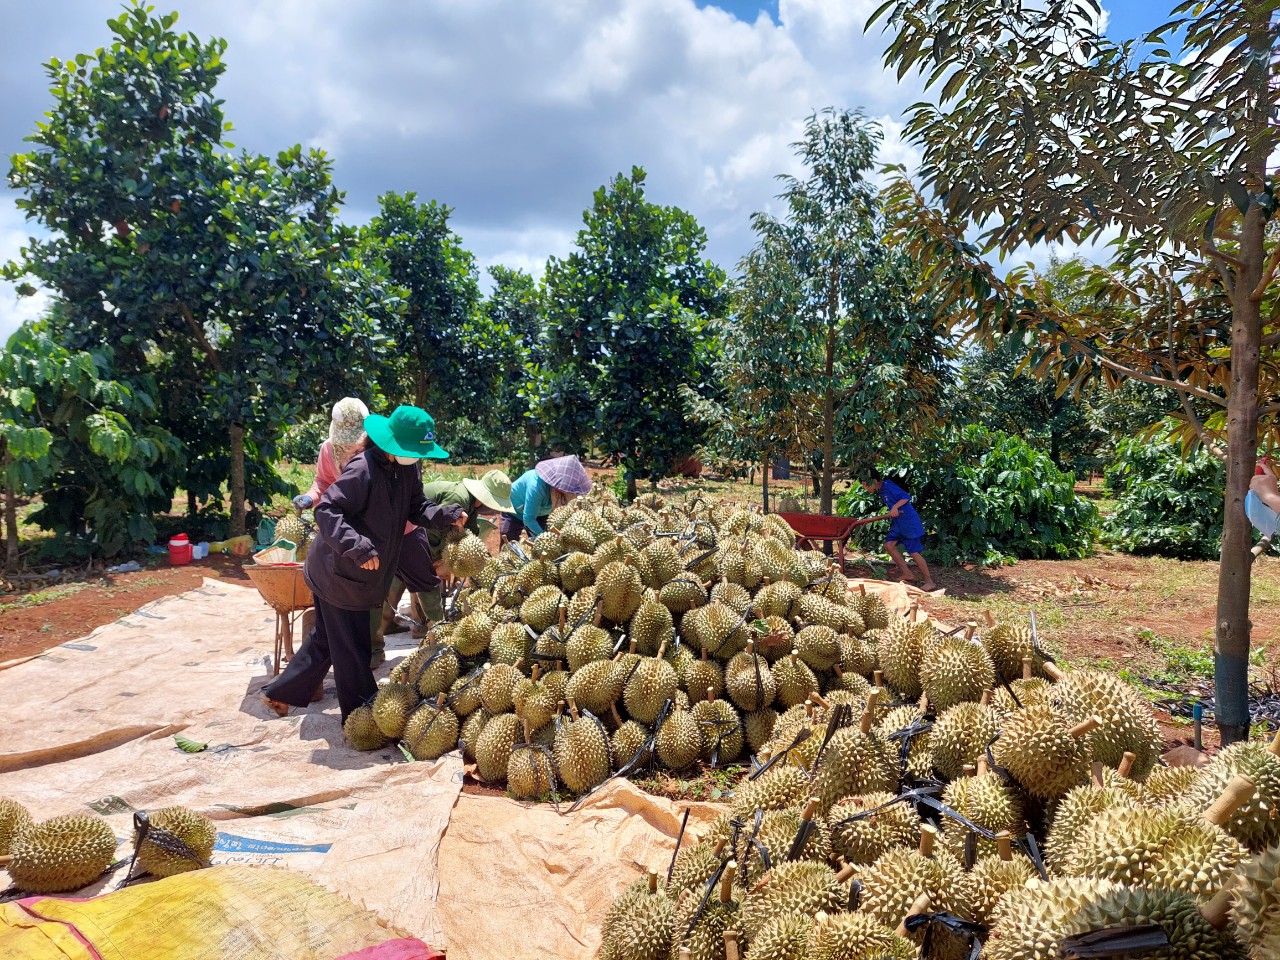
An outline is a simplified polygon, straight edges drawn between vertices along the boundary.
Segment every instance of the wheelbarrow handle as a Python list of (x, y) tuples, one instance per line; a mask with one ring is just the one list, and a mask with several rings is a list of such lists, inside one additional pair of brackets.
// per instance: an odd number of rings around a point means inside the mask
[(854, 521), (851, 527), (858, 527), (885, 520), (892, 519), (890, 514), (887, 513), (877, 516), (859, 519)]

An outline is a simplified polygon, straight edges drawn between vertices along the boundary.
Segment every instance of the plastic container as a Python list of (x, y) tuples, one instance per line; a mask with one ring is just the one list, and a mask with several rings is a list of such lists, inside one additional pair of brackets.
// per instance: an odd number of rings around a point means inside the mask
[(209, 542), (200, 542), (200, 543), (193, 545), (193, 559), (198, 560), (207, 558), (209, 554)]
[(189, 564), (192, 560), (192, 546), (186, 534), (181, 533), (170, 539), (168, 543), (170, 563), (174, 566)]

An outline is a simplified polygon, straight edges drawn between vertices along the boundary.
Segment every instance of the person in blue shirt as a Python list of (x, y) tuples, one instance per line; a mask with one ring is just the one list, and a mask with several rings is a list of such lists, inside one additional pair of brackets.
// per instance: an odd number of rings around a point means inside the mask
[(588, 473), (576, 456), (565, 456), (539, 461), (532, 470), (527, 471), (512, 484), (510, 498), (514, 513), (501, 516), (501, 536), (507, 540), (517, 540), (523, 530), (527, 530), (531, 538), (543, 533), (543, 522), (553, 509), (567, 503), (574, 497), (590, 492), (592, 484)]
[(863, 483), (870, 492), (878, 494), (892, 520), (884, 545), (897, 566), (903, 581), (913, 582), (917, 579), (903, 557), (903, 550), (914, 560), (924, 579), (921, 589), (929, 593), (937, 589), (923, 554), (925, 530), (923, 523), (913, 505), (911, 495), (894, 481), (887, 479), (880, 471), (873, 471)]

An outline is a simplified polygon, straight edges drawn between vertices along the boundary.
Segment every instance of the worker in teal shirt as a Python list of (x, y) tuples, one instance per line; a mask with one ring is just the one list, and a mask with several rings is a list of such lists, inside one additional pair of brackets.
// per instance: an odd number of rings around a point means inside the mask
[(586, 470), (576, 456), (565, 456), (541, 461), (515, 481), (511, 488), (511, 502), (514, 513), (501, 516), (501, 534), (506, 541), (518, 539), (522, 531), (527, 530), (532, 538), (543, 532), (543, 523), (552, 510), (568, 502), (574, 497), (589, 493), (592, 483)]

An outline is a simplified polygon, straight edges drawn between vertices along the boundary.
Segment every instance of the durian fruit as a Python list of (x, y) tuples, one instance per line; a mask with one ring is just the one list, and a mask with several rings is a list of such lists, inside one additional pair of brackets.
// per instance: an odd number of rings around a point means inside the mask
[(506, 775), (512, 750), (521, 727), (519, 719), (512, 713), (503, 713), (494, 716), (486, 723), (475, 745), (475, 757), (480, 778), (492, 782), (501, 781)]
[(609, 633), (600, 627), (590, 624), (583, 624), (571, 633), (566, 642), (566, 655), (571, 673), (579, 670), (588, 663), (612, 659), (614, 652), (614, 645)]
[(1202, 809), (1207, 808), (1227, 789), (1233, 778), (1243, 775), (1254, 784), (1255, 790), (1224, 824), (1224, 828), (1253, 852), (1280, 843), (1280, 732), (1270, 744), (1255, 741), (1232, 744), (1201, 769), (1200, 775), (1188, 791), (1185, 801)]
[[(1041, 678), (1015, 680), (1010, 682), (1008, 691), (1003, 685), (995, 691), (993, 705), (1002, 716), (1007, 715), (1022, 707), (1048, 705), (1051, 701), (1054, 686)], [(1017, 698), (1016, 702), (1010, 694), (1010, 690)]]
[(589, 555), (579, 552), (573, 552), (568, 555), (560, 565), (559, 577), (561, 586), (565, 592), (571, 594), (595, 583), (595, 571)]
[(657, 590), (683, 572), (683, 565), (677, 549), (669, 539), (658, 539), (642, 549), (641, 554), (646, 562), (644, 571), (646, 586)]
[(419, 699), (417, 689), (409, 684), (399, 683), (388, 683), (380, 686), (372, 704), (373, 719), (385, 737), (396, 740), (403, 732), (409, 716), (413, 711)]
[[(795, 840), (806, 823), (811, 824), (806, 840), (796, 859), (823, 862), (831, 860), (831, 835), (824, 818), (816, 814), (817, 802), (811, 799), (806, 804), (762, 813), (760, 819), (760, 830), (754, 835), (756, 841), (767, 850), (770, 864), (776, 865), (788, 859)], [(734, 852), (742, 867), (741, 877), (749, 889), (757, 883), (766, 871), (758, 850), (748, 838), (754, 821), (740, 835)]]
[(522, 624), (518, 622), (505, 622), (496, 626), (490, 637), (488, 654), (490, 662), (497, 663), (514, 664), (519, 661), (529, 662), (533, 642)]
[(418, 660), (411, 673), (403, 682), (416, 685), (419, 696), (429, 698), (450, 689), (458, 677), (460, 665), (456, 651), (449, 645), (432, 645), (421, 647), (410, 659)]
[(464, 758), (472, 761), (476, 761), (476, 749), (485, 728), (493, 717), (481, 707), (473, 711), (462, 724), (459, 733), (459, 741), (462, 745)]
[(1183, 766), (1176, 767), (1156, 766), (1142, 785), (1149, 802), (1158, 805), (1180, 802), (1191, 792), (1193, 785), (1199, 780), (1201, 767)]
[(572, 629), (586, 622), (598, 622), (603, 615), (598, 609), (602, 601), (597, 587), (593, 585), (579, 590), (571, 596), (566, 611), (567, 628)]
[(839, 638), (840, 654), (838, 665), (843, 672), (865, 677), (871, 675), (873, 671), (879, 669), (876, 653), (862, 636), (846, 633)]
[(683, 958), (682, 947), (688, 949), (689, 960), (726, 960), (726, 931), (736, 941), (734, 933), (740, 925), (740, 905), (733, 900), (732, 892), (736, 874), (736, 864), (731, 860), (726, 865), (719, 884), (718, 893), (713, 892), (704, 905), (700, 896), (686, 895), (677, 905), (675, 913), (674, 935), (669, 956)]
[(797, 632), (794, 640), (795, 648), (803, 662), (815, 671), (830, 670), (840, 659), (840, 649), (839, 636), (836, 631), (829, 626), (811, 625), (802, 628)]
[(878, 646), (878, 654), (881, 670), (887, 683), (904, 699), (917, 700), (921, 694), (920, 671), (925, 652), (925, 642), (927, 630), (924, 624), (914, 623), (907, 620), (897, 620), (889, 629), (884, 639)]
[(667, 716), (657, 729), (655, 745), (658, 756), (664, 765), (675, 771), (681, 771), (693, 765), (700, 757), (702, 750), (702, 735), (697, 721), (691, 713), (677, 706)]
[(555, 736), (554, 751), (556, 767), (565, 786), (574, 793), (584, 793), (607, 779), (611, 771), (608, 737), (599, 721), (591, 716), (580, 716), (575, 701), (569, 701), (571, 717), (560, 720)]
[[(928, 911), (946, 911), (966, 919), (972, 915), (972, 891), (968, 876), (954, 859), (946, 855), (934, 856), (936, 829), (926, 823), (921, 828), (920, 848), (895, 848), (885, 853), (863, 872), (863, 895), (861, 910), (884, 926), (897, 928), (921, 897), (927, 897)], [(941, 956), (959, 956), (960, 941), (938, 928), (933, 935), (933, 949)], [(954, 953), (950, 948), (950, 940), (956, 940)]]
[(545, 662), (567, 661), (567, 647), (564, 641), (564, 632), (557, 626), (553, 625), (541, 634), (535, 642), (533, 651), (537, 657)]
[(481, 572), (490, 558), (488, 550), (482, 540), (472, 533), (468, 533), (460, 541), (445, 548), (443, 558), (453, 576), (463, 579), (477, 577)]
[(722, 603), (740, 615), (745, 614), (751, 602), (751, 596), (748, 590), (740, 585), (723, 579), (713, 587), (710, 596), (710, 601)]
[(1092, 721), (1085, 721), (1073, 727), (1067, 725), (1051, 706), (1031, 706), (1014, 712), (1004, 719), (1002, 735), (992, 748), (996, 764), (1005, 768), (1032, 796), (1044, 799), (1056, 799), (1086, 781), (1090, 741), (1088, 736), (1094, 725)]
[(1272, 960), (1280, 955), (1280, 847), (1271, 847), (1254, 857), (1240, 869), (1230, 916), (1236, 928), (1238, 937), (1245, 947), (1251, 960)]
[(1099, 670), (1076, 670), (1066, 674), (1054, 685), (1052, 700), (1065, 720), (1075, 723), (1096, 715), (1102, 722), (1092, 733), (1092, 759), (1114, 768), (1118, 767), (1125, 753), (1132, 752), (1135, 756), (1132, 766), (1132, 776), (1139, 781), (1145, 779), (1163, 752), (1163, 739), (1151, 709), (1129, 685), (1114, 675)]
[[(562, 669), (554, 668), (542, 676), (541, 681), (545, 686), (548, 692), (557, 703), (566, 699), (567, 684), (570, 677), (569, 673)], [(557, 663), (552, 667), (558, 667)]]
[(540, 633), (559, 621), (560, 605), (566, 602), (565, 596), (558, 586), (545, 585), (533, 591), (520, 607), (520, 619), (528, 626)]
[(710, 655), (720, 660), (727, 660), (744, 649), (748, 640), (748, 633), (742, 616), (724, 604), (714, 601), (684, 614), (681, 623), (681, 634)]
[(610, 660), (598, 660), (589, 663), (569, 676), (563, 696), (573, 698), (583, 707), (598, 715), (604, 715), (621, 695), (625, 672), (617, 662)]
[(809, 933), (814, 924), (813, 918), (805, 915), (783, 915), (765, 923), (751, 940), (746, 953), (746, 960), (807, 960)]
[(740, 709), (749, 713), (761, 711), (773, 702), (777, 694), (777, 682), (765, 658), (755, 654), (753, 646), (749, 644), (747, 650), (734, 656), (726, 666), (726, 689), (731, 700)]
[(905, 705), (888, 710), (877, 722), (875, 729), (886, 745), (886, 749), (901, 768), (903, 757), (903, 747), (906, 746), (906, 772), (917, 779), (923, 779), (931, 776), (933, 769), (933, 757), (931, 745), (932, 731), (927, 729), (913, 735), (908, 742), (904, 732), (916, 724), (923, 718), (922, 710), (912, 705)]
[(1000, 677), (1007, 683), (1023, 676), (1023, 659), (1030, 659), (1034, 664), (1035, 658), (1033, 638), (1029, 630), (1023, 627), (1004, 624), (997, 624), (990, 627), (982, 636), (982, 641)]
[(559, 570), (553, 560), (544, 555), (537, 556), (519, 568), (515, 575), (515, 585), (520, 594), (526, 597), (530, 595), (538, 588), (545, 585), (558, 585), (559, 579)]
[(990, 657), (980, 643), (968, 636), (953, 636), (942, 638), (930, 646), (919, 667), (919, 678), (922, 691), (936, 713), (962, 702), (979, 700), (984, 690), (994, 687), (995, 677)]
[(806, 947), (805, 960), (914, 960), (920, 948), (889, 927), (864, 913), (840, 913), (829, 915), (824, 912), (818, 914), (810, 929)]
[(602, 599), (601, 610), (604, 617), (611, 622), (620, 624), (628, 621), (638, 608), (644, 595), (644, 588), (640, 575), (631, 563), (614, 561), (608, 564), (598, 571), (595, 585)]
[(615, 767), (620, 770), (627, 766), (645, 746), (650, 736), (651, 730), (634, 720), (628, 720), (619, 724), (609, 739)]
[(535, 664), (531, 678), (518, 678), (512, 689), (512, 703), (515, 714), (534, 729), (539, 728), (550, 722), (555, 713), (559, 698), (539, 679), (540, 667)]
[(694, 704), (691, 711), (701, 738), (701, 759), (718, 764), (731, 763), (739, 757), (744, 747), (744, 732), (739, 714), (728, 701), (717, 698), (714, 687), (707, 687), (706, 698)]
[(485, 612), (470, 613), (459, 621), (450, 637), (452, 644), (462, 657), (475, 657), (485, 652), (488, 648), (490, 638), (497, 624)]
[(483, 671), (479, 685), (481, 703), (490, 714), (498, 714), (511, 712), (513, 708), (513, 694), (516, 683), (523, 679), (518, 669), (513, 665), (487, 663), (482, 666)]
[[(800, 599), (798, 613), (800, 621), (805, 624), (825, 627), (838, 634), (845, 632), (849, 628), (851, 616), (856, 616), (849, 608), (815, 593), (805, 592)], [(815, 669), (829, 669), (829, 666), (823, 667), (815, 667)]]
[(650, 724), (656, 721), (665, 703), (675, 698), (679, 683), (676, 671), (664, 658), (666, 645), (662, 643), (656, 656), (642, 658), (626, 682), (623, 693), (623, 699), (629, 716), (643, 723)]
[(892, 792), (897, 790), (897, 755), (874, 730), (874, 698), (864, 713), (858, 726), (846, 727), (837, 730), (831, 738), (817, 771), (813, 786), (814, 794), (821, 800), (821, 809), (826, 810), (844, 798), (876, 792)]
[(1000, 729), (1000, 716), (995, 709), (980, 702), (960, 703), (942, 712), (934, 724), (929, 741), (933, 766), (939, 776), (945, 779), (953, 779), (960, 776), (965, 765), (976, 764)]
[(1036, 879), (1029, 880), (1021, 887), (1013, 888), (997, 902), (991, 913), (990, 932), (982, 955), (985, 960), (1059, 960), (1063, 932), (1071, 918), (1082, 910), (1090, 899), (1103, 897), (1120, 888), (1112, 882), (1086, 878), (1069, 877), (1046, 882)]
[[(985, 771), (985, 760), (977, 775), (954, 779), (944, 790), (942, 802), (977, 825), (993, 832), (1020, 835), (1025, 832), (1021, 798), (1000, 776)], [(968, 828), (949, 818), (944, 818), (942, 838), (947, 848), (959, 859), (963, 860)], [(977, 847), (978, 857), (996, 853), (995, 842), (979, 836)]]
[(349, 744), (355, 749), (361, 751), (370, 751), (379, 749), (387, 743), (387, 738), (375, 721), (371, 705), (362, 705), (351, 712), (343, 723), (343, 733)]
[(808, 799), (810, 784), (807, 774), (790, 763), (779, 762), (753, 780), (746, 780), (735, 790), (731, 808), (734, 815), (745, 822), (749, 822), (757, 810), (768, 811), (778, 810), (801, 805)]
[(834, 693), (843, 691), (852, 695), (856, 698), (864, 699), (871, 686), (870, 682), (859, 673), (846, 670), (838, 662), (833, 668), (833, 673), (827, 684), (826, 694), (830, 695)]
[(707, 593), (701, 581), (691, 574), (684, 573), (670, 580), (661, 587), (658, 593), (658, 598), (670, 611), (673, 615), (681, 615), (707, 602)]
[(0, 797), (0, 857), (9, 855), (14, 837), (23, 829), (32, 823), (32, 819), (27, 809), (19, 803), (7, 798)]
[(892, 801), (896, 795), (885, 792), (871, 792), (858, 796), (848, 797), (831, 808), (828, 819), (832, 833), (832, 846), (835, 853), (851, 864), (871, 864), (889, 850), (898, 847), (915, 847), (919, 842), (921, 821), (909, 803)]
[(482, 671), (478, 669), (473, 671), (466, 677), (460, 677), (449, 688), (447, 702), (458, 717), (467, 717), (480, 708), (479, 683)]
[(1182, 893), (1165, 888), (1118, 886), (1108, 892), (1099, 891), (1088, 897), (1079, 910), (1074, 912), (1062, 926), (1059, 939), (1099, 931), (1127, 927), (1159, 927), (1168, 939), (1168, 946), (1161, 948), (1159, 956), (1175, 960), (1230, 960), (1241, 956), (1241, 951), (1229, 933), (1216, 930), (1201, 913), (1194, 899)]
[(616, 535), (600, 544), (591, 555), (592, 566), (597, 575), (611, 562), (625, 562), (630, 561), (634, 566), (638, 552), (622, 535)]
[(570, 520), (564, 526), (561, 532), (562, 543), (566, 548), (588, 553), (594, 552), (595, 548), (615, 534), (613, 530), (603, 518), (588, 510), (579, 510), (573, 514)]
[(836, 911), (847, 896), (845, 882), (838, 878), (836, 872), (824, 863), (800, 860), (775, 864), (764, 881), (742, 898), (741, 917), (742, 930), (750, 941), (754, 939), (766, 923), (779, 917), (801, 915), (813, 916), (820, 911)]
[(434, 702), (426, 702), (419, 706), (408, 719), (402, 739), (405, 747), (416, 760), (434, 760), (456, 748), (459, 735), (459, 724), (457, 716), (446, 707), (444, 694), (439, 694)]
[(1185, 810), (1117, 807), (1099, 813), (1080, 829), (1066, 856), (1065, 872), (1071, 875), (1113, 880), (1126, 885), (1146, 885), (1176, 890), (1195, 899), (1208, 900), (1225, 884), (1248, 853), (1242, 845), (1222, 829)]
[(691, 658), (678, 673), (681, 687), (692, 697), (705, 693), (708, 687), (712, 688), (715, 698), (724, 694), (724, 671), (722, 665), (708, 658), (704, 649), (698, 659)]
[[(207, 865), (212, 854), (216, 838), (216, 828), (210, 819), (186, 807), (174, 806), (151, 812), (148, 817), (150, 828), (138, 849), (138, 860), (142, 869), (154, 876), (162, 878), (197, 869)], [(167, 841), (174, 837), (185, 846), (191, 855), (178, 852), (177, 846)]]
[(649, 591), (633, 615), (629, 625), (628, 636), (636, 643), (638, 652), (648, 655), (655, 653), (661, 643), (670, 641), (673, 637), (674, 623), (672, 614), (668, 607), (659, 601), (653, 592)]
[(867, 630), (885, 630), (890, 624), (890, 613), (879, 594), (862, 590), (854, 598), (854, 607), (863, 621)]
[(772, 665), (771, 669), (777, 685), (777, 699), (784, 708), (801, 704), (813, 694), (819, 692), (820, 687), (816, 676), (806, 663), (800, 660), (798, 650), (793, 649), (789, 657), (781, 658)]
[(1141, 802), (1141, 797), (1117, 785), (1091, 782), (1074, 788), (1063, 797), (1054, 810), (1051, 825), (1044, 845), (1045, 861), (1051, 870), (1059, 874), (1067, 871), (1069, 854), (1082, 830), (1101, 813), (1119, 807), (1137, 807)]
[(807, 585), (809, 576), (801, 559), (791, 545), (772, 538), (768, 537), (754, 540), (752, 545), (755, 558), (759, 564), (765, 578), (774, 581), (788, 581), (801, 589)]
[(778, 582), (767, 582), (754, 597), (753, 607), (763, 618), (778, 617), (789, 622), (799, 614), (799, 607), (803, 591), (796, 585), (786, 580)]
[(561, 556), (565, 551), (563, 542), (558, 532), (553, 529), (546, 529), (531, 541), (531, 549), (535, 556), (543, 556), (555, 559)]
[(1025, 856), (1013, 853), (1008, 835), (997, 835), (998, 853), (980, 858), (975, 864), (969, 874), (972, 897), (972, 914), (975, 922), (989, 926), (996, 905), (1009, 891), (1024, 887), (1027, 881), (1039, 877), (1033, 862)]
[(296, 545), (295, 559), (299, 562), (305, 561), (309, 549), (311, 538), (310, 527), (298, 516), (294, 514), (287, 514), (276, 521), (275, 532), (275, 538), (288, 540)]
[(606, 914), (602, 929), (602, 947), (599, 960), (665, 960), (673, 954), (672, 943), (676, 933), (676, 906), (665, 890), (660, 889), (656, 873), (650, 872), (648, 878), (628, 889), (610, 908)]
[(772, 738), (778, 715), (774, 710), (766, 708), (743, 714), (743, 725), (747, 743), (752, 752), (757, 752)]
[(530, 741), (530, 722), (522, 719), (523, 742), (514, 746), (511, 750), (506, 773), (508, 789), (516, 799), (535, 799), (545, 796), (554, 790), (556, 780), (553, 759), (549, 750)]
[(106, 821), (95, 815), (69, 814), (25, 826), (12, 840), (8, 873), (14, 885), (23, 891), (34, 894), (69, 892), (80, 889), (97, 879), (111, 863), (117, 844), (115, 836)]
[(781, 657), (789, 654), (794, 645), (795, 630), (790, 622), (781, 616), (773, 615), (764, 618), (761, 622), (764, 633), (759, 633), (753, 638), (756, 652), (762, 655), (771, 664)]

